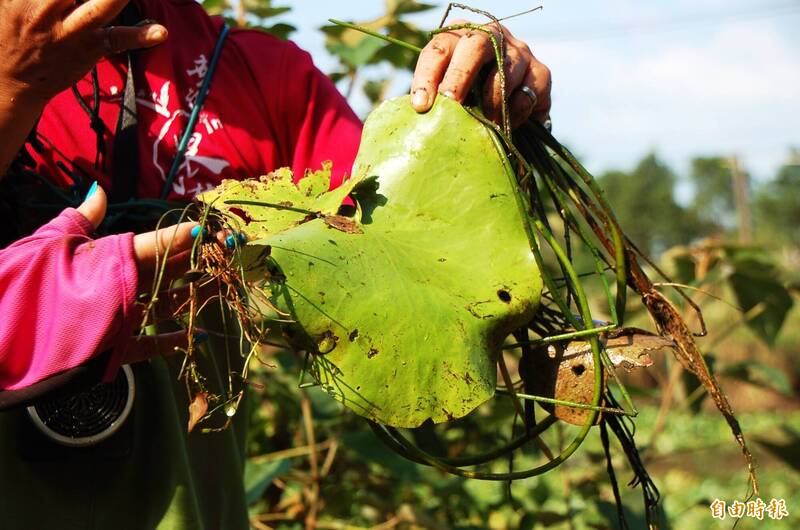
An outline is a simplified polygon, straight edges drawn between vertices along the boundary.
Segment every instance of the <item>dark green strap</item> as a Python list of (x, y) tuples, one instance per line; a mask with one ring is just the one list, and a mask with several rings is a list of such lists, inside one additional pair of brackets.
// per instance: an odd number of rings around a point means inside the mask
[(227, 24), (224, 24), (213, 53), (206, 76), (203, 80), (199, 93), (185, 130), (179, 143), (173, 163), (167, 176), (165, 182), (160, 198), (166, 201), (178, 171), (184, 161), (185, 153), (190, 139), (193, 133), (206, 97), (210, 88), (210, 84), (218, 63), (224, 43), (229, 31)]

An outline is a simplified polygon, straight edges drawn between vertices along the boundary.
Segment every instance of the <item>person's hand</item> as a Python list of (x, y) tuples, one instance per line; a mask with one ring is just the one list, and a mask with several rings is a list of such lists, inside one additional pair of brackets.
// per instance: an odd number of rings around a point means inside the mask
[[(422, 51), (419, 57), (411, 87), (412, 105), (419, 113), (430, 110), (438, 91), (462, 104), (483, 66), (495, 62), (495, 52), (490, 38), (484, 31), (470, 29), (459, 29), (436, 34)], [(549, 68), (536, 59), (527, 45), (513, 36), (506, 28), (502, 27), (506, 48), (505, 69), (506, 87), (511, 125), (516, 128), (531, 116), (543, 123), (548, 117), (551, 104), (551, 74)], [(491, 69), (482, 90), (482, 107), (487, 118), (500, 123), (502, 99), (499, 74), (496, 63)], [(491, 23), (482, 26), (497, 36), (499, 31), (497, 24)], [(463, 24), (468, 21), (458, 20), (451, 25)]]
[[(155, 231), (134, 235), (134, 252), (138, 273), (138, 279), (139, 293), (146, 293), (151, 290), (159, 261), (167, 258), (163, 284), (167, 285), (171, 280), (179, 277), (188, 270), (190, 253), (195, 238), (191, 231), (199, 224), (195, 222), (185, 222)], [(99, 227), (105, 216), (107, 207), (107, 196), (102, 187), (97, 186), (77, 209), (95, 228)]]
[[(154, 308), (154, 323), (171, 320), (176, 309), (183, 307), (190, 294), (188, 286), (169, 289), (170, 281), (181, 277), (189, 268), (189, 259), (195, 236), (199, 235), (198, 224), (194, 222), (185, 222), (155, 231), (135, 235), (133, 241), (134, 253), (138, 274), (138, 290), (139, 294), (148, 293), (152, 290), (154, 278), (163, 259), (167, 255), (167, 260), (162, 283), (164, 287), (157, 295), (158, 300)], [(189, 346), (186, 330), (150, 336), (142, 336), (130, 342), (124, 364), (134, 363), (157, 355), (170, 354), (184, 350)], [(96, 229), (100, 224), (105, 216), (107, 205), (107, 197), (103, 189), (98, 186), (77, 209)], [(214, 293), (204, 291), (198, 294), (200, 303)], [(204, 332), (195, 330), (195, 341), (199, 338), (206, 339)]]
[(0, 0), (0, 49), (3, 57), (0, 61), (0, 99), (43, 106), (50, 98), (75, 83), (102, 57), (132, 49), (155, 46), (167, 38), (167, 29), (157, 23), (138, 27), (108, 26), (125, 6), (129, 0), (88, 0), (84, 2), (69, 0)]

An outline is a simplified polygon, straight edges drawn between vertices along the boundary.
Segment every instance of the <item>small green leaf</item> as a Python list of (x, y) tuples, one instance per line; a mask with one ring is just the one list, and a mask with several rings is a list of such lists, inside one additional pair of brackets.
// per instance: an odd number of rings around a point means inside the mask
[(464, 482), (464, 488), (466, 492), (475, 504), (481, 511), (488, 512), (491, 507), (498, 505), (504, 500), (504, 490), (505, 486), (502, 482), (472, 480)]
[(370, 80), (365, 83), (363, 89), (365, 94), (373, 105), (380, 103), (384, 98), (385, 92), (391, 81), (387, 79), (382, 79), (380, 80)]
[(368, 64), (379, 50), (386, 46), (385, 42), (377, 38), (365, 36), (356, 43), (352, 45), (342, 42), (334, 42), (327, 45), (326, 47), (329, 52), (338, 57), (345, 64), (353, 68)]
[(359, 461), (370, 461), (386, 470), (387, 475), (391, 476), (393, 480), (415, 482), (419, 480), (420, 474), (420, 466), (399, 455), (390, 449), (377, 438), (371, 430), (351, 430), (343, 435), (341, 440), (343, 448), (356, 454)]
[(790, 381), (784, 372), (779, 369), (758, 361), (743, 361), (727, 365), (719, 374), (738, 379), (755, 385), (774, 390), (787, 396), (791, 396), (793, 392)]
[(670, 247), (662, 256), (663, 261), (670, 264), (669, 276), (674, 281), (683, 284), (690, 284), (696, 280), (695, 274), (696, 264), (691, 252), (690, 248), (683, 246)]
[(284, 23), (277, 23), (270, 26), (265, 26), (261, 29), (283, 40), (287, 40), (292, 33), (296, 31), (296, 27), (290, 24)]
[(210, 14), (217, 15), (221, 13), (226, 9), (230, 7), (227, 0), (203, 0), (202, 4), (204, 9)]
[(271, 18), (291, 11), (290, 7), (272, 7), (269, 2), (265, 2), (262, 0), (239, 0), (245, 2), (245, 7), (247, 12), (260, 18)]
[(739, 304), (745, 313), (754, 309), (755, 315), (748, 319), (747, 325), (755, 334), (772, 347), (794, 302), (782, 279), (780, 270), (766, 253), (758, 249), (727, 247), (725, 251), (734, 271), (729, 275), (728, 280)]
[(277, 460), (258, 463), (247, 461), (245, 465), (244, 482), (247, 502), (248, 506), (254, 504), (260, 499), (264, 492), (275, 479), (289, 472), (292, 466), (289, 459), (281, 459)]
[(756, 437), (755, 441), (772, 455), (788, 465), (797, 472), (800, 472), (800, 435), (790, 428), (782, 425), (779, 439), (771, 439), (764, 435)]
[(387, 0), (387, 11), (391, 11), (396, 16), (404, 14), (423, 12), (436, 8), (437, 5), (424, 3), (413, 0)]

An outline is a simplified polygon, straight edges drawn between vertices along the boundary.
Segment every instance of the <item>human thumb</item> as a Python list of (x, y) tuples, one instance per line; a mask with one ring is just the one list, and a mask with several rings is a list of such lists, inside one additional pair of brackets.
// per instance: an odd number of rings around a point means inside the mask
[(77, 209), (93, 226), (96, 230), (105, 217), (107, 206), (107, 197), (103, 189), (95, 181), (90, 188), (83, 203)]

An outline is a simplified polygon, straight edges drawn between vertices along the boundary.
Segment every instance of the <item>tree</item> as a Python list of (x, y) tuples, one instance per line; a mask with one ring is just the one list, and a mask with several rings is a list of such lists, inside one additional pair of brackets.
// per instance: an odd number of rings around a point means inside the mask
[(674, 189), (677, 178), (672, 170), (652, 153), (643, 158), (631, 173), (617, 170), (607, 172), (600, 176), (598, 180), (624, 229), (641, 250), (652, 256), (656, 255), (677, 244), (685, 244), (703, 233), (703, 223), (690, 212), (681, 207), (675, 200)]
[(690, 179), (693, 185), (693, 197), (690, 207), (698, 219), (719, 230), (732, 229), (736, 226), (735, 205), (733, 186), (733, 177), (729, 160), (723, 157), (713, 156), (709, 157), (697, 157), (691, 160)]
[(800, 151), (793, 150), (790, 161), (781, 168), (773, 180), (761, 186), (757, 191), (755, 199), (755, 205), (757, 225), (762, 240), (770, 242), (787, 243), (796, 247), (800, 246), (800, 232), (797, 228), (800, 224)]

